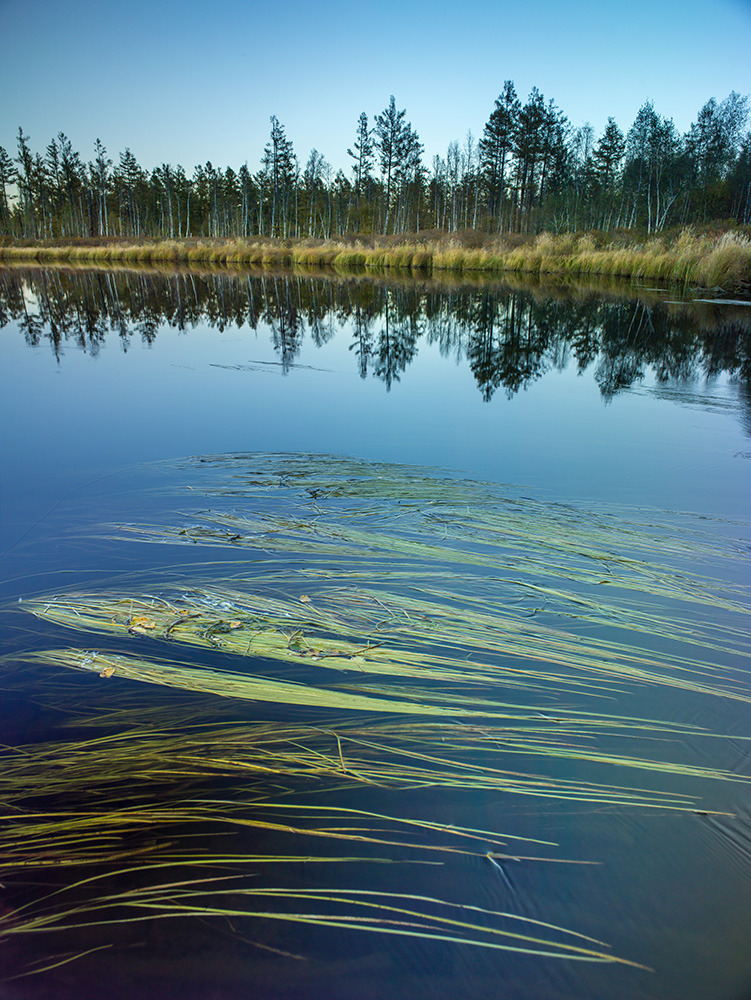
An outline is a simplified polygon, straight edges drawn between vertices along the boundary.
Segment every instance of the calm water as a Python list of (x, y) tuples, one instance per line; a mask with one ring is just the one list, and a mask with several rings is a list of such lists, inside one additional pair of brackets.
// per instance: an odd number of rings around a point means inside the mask
[[(184, 711), (182, 734), (207, 712), (220, 723), (334, 726), (343, 713), (270, 702), (180, 701), (182, 694), (114, 678), (105, 683), (62, 668), (20, 667), (19, 654), (71, 645), (130, 653), (134, 635), (109, 643), (31, 617), (23, 606), (39, 595), (115, 589), (147, 594), (204, 581), (242, 573), (273, 589), (264, 574), (336, 568), (333, 557), (272, 553), (269, 566), (240, 547), (187, 545), (185, 535), (154, 546), (103, 530), (103, 525), (156, 524), (185, 532), (211, 509), (278, 516), (277, 494), (214, 501), (197, 456), (280, 456), (242, 458), (245, 477), (270, 476), (285, 490), (284, 455), (309, 456), (311, 474), (321, 474), (320, 456), (346, 456), (381, 476), (390, 464), (428, 470), (427, 477), (487, 484), (490, 509), (539, 512), (565, 541), (589, 517), (702, 539), (702, 573), (734, 593), (733, 606), (718, 608), (712, 670), (737, 671), (733, 698), (704, 698), (687, 689), (623, 689), (606, 711), (710, 730), (717, 738), (657, 735), (638, 744), (639, 757), (706, 769), (702, 776), (600, 770), (587, 760), (510, 753), (492, 766), (561, 780), (635, 786), (692, 797), (691, 811), (456, 788), (323, 788), (316, 802), (555, 843), (557, 857), (595, 864), (514, 863), (512, 878), (486, 857), (493, 838), (427, 866), (406, 847), (346, 844), (311, 837), (289, 849), (283, 833), (230, 831), (235, 853), (380, 857), (357, 865), (289, 863), (270, 875), (249, 863), (240, 873), (263, 884), (399, 892), (517, 915), (587, 935), (635, 966), (573, 961), (420, 938), (243, 918), (156, 920), (0, 938), (0, 999), (8, 998), (353, 998), (641, 998), (653, 1000), (740, 1000), (751, 996), (751, 788), (747, 620), (751, 439), (751, 304), (682, 301), (664, 290), (574, 290), (282, 275), (0, 270), (1, 471), (0, 578), (5, 678), (0, 677), (0, 742), (13, 747), (91, 737), (75, 720), (114, 711), (113, 700), (143, 718), (156, 707)], [(51, 890), (109, 869), (104, 865), (61, 871), (29, 863), (0, 869), (0, 920), (21, 904), (32, 909)], [(499, 599), (526, 573), (523, 542), (501, 571), (493, 564), (456, 584), (464, 594)], [(541, 624), (623, 643), (623, 634), (575, 622), (550, 596)], [(318, 683), (317, 666), (293, 668), (268, 661), (251, 669), (300, 682)], [(642, 640), (650, 657), (690, 654), (662, 635)], [(299, 780), (276, 778), (274, 793), (304, 803)], [(592, 752), (620, 753), (628, 741), (587, 736)], [(144, 851), (164, 834), (146, 826), (129, 837)], [(692, 557), (678, 553), (673, 570), (686, 579), (697, 569)], [(49, 793), (7, 811), (56, 808)], [(197, 662), (215, 667), (221, 653), (203, 649)], [(420, 843), (444, 843), (444, 834), (421, 830)], [(141, 883), (136, 873), (119, 877), (119, 891)], [(120, 785), (106, 794), (115, 806), (129, 796)], [(712, 780), (708, 770), (738, 778)]]

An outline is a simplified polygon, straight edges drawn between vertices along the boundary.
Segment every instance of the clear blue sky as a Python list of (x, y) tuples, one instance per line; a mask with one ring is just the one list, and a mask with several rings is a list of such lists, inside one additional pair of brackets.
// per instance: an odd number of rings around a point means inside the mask
[(685, 132), (708, 97), (725, 98), (731, 90), (751, 94), (751, 0), (526, 0), (465, 0), (461, 3), (392, 0), (363, 5), (343, 0), (222, 0), (218, 2), (133, 0), (0, 0), (0, 143), (15, 157), (18, 125), (30, 135), (32, 150), (42, 152), (56, 132), (65, 131), (85, 160), (93, 158), (94, 139), (101, 138), (113, 159), (128, 145), (144, 167), (181, 163), (190, 174), (197, 163), (257, 169), (269, 131), (269, 115), (277, 114), (303, 165), (313, 145), (336, 167), (350, 168), (346, 150), (353, 142), (357, 119), (364, 110), (371, 120), (394, 96), (424, 143), (426, 164), (452, 140), (463, 141), (469, 129), (478, 139), (505, 79), (511, 78), (523, 99), (534, 85), (561, 108), (575, 127), (591, 121), (598, 137), (611, 114), (625, 132), (647, 98)]

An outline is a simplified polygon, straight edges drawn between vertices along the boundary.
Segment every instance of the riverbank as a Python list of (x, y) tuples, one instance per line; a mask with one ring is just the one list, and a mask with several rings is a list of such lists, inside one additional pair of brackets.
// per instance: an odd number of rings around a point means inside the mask
[(636, 281), (653, 280), (688, 287), (737, 292), (751, 292), (751, 238), (742, 231), (729, 231), (720, 235), (700, 234), (686, 230), (674, 236), (651, 237), (639, 242), (621, 236), (608, 242), (603, 236), (542, 234), (532, 238), (501, 238), (473, 246), (460, 237), (407, 237), (399, 242), (389, 237), (364, 237), (345, 242), (313, 240), (285, 241), (263, 238), (244, 240), (227, 239), (147, 240), (38, 241), (0, 246), (0, 260), (52, 263), (106, 264), (110, 262), (224, 264), (270, 267), (289, 266), (326, 266), (346, 270), (414, 270), (427, 273), (440, 272), (494, 274), (508, 273), (618, 277)]

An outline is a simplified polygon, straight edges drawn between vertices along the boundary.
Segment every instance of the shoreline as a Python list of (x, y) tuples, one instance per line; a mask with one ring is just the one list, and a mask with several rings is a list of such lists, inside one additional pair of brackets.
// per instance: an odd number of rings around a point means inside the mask
[(483, 247), (469, 247), (450, 239), (389, 243), (383, 238), (362, 237), (362, 241), (285, 241), (268, 238), (219, 240), (202, 238), (135, 240), (124, 238), (88, 242), (55, 240), (0, 245), (0, 262), (100, 264), (115, 263), (175, 263), (277, 267), (328, 267), (368, 273), (406, 271), (430, 274), (434, 272), (499, 276), (505, 273), (653, 280), (676, 286), (737, 293), (751, 292), (751, 240), (744, 233), (729, 231), (720, 236), (698, 235), (687, 229), (673, 240), (655, 236), (629, 245), (606, 244), (598, 246), (593, 237), (543, 234), (520, 246), (512, 246), (500, 239)]

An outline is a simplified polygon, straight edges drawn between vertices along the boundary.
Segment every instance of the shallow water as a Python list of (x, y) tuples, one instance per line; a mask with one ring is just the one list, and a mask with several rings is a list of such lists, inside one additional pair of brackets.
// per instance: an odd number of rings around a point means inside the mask
[[(535, 787), (395, 787), (299, 774), (260, 779), (255, 772), (247, 793), (284, 808), (354, 809), (392, 818), (340, 821), (350, 828), (369, 826), (387, 845), (222, 823), (156, 821), (120, 833), (93, 865), (8, 864), (0, 874), (0, 920), (18, 928), (19, 914), (91, 903), (91, 888), (68, 888), (95, 873), (107, 891), (131, 892), (147, 878), (127, 851), (200, 842), (223, 866), (201, 865), (199, 877), (237, 877), (243, 887), (369, 891), (413, 896), (421, 915), (375, 912), (392, 923), (359, 932), (349, 910), (342, 927), (238, 915), (155, 919), (152, 911), (127, 909), (128, 922), (95, 926), (118, 910), (97, 910), (91, 926), (5, 936), (1, 941), (2, 997), (737, 998), (751, 994), (751, 769), (747, 739), (751, 321), (744, 305), (676, 301), (673, 292), (447, 286), (293, 275), (0, 270), (3, 650), (0, 742), (13, 747), (117, 736), (139, 721), (165, 724), (187, 741), (195, 726), (315, 727), (315, 747), (336, 765), (338, 749), (321, 731), (394, 722), (390, 715), (218, 697), (27, 661), (23, 655), (67, 647), (241, 671), (315, 687), (405, 699), (418, 682), (421, 704), (451, 695), (450, 729), (408, 745), (435, 756), (446, 745), (469, 766), (538, 777), (591, 790), (576, 799)], [(372, 675), (354, 660), (342, 678), (326, 662), (230, 655), (221, 636), (190, 649), (126, 625), (105, 635), (28, 614), (40, 594), (153, 595), (172, 600), (218, 585), (314, 606), (344, 586), (408, 596), (441, 587), (443, 603), (468, 617), (478, 598), (541, 643), (544, 628), (555, 631), (547, 656), (466, 648), (467, 662), (491, 656), (491, 667), (544, 671), (552, 677), (535, 689)], [(577, 691), (577, 667), (552, 654), (559, 635), (601, 650), (624, 645), (680, 677), (701, 639), (702, 676), (735, 696), (618, 677), (605, 692)], [(568, 725), (553, 754), (506, 738), (525, 724), (518, 712), (530, 703), (534, 724), (574, 711), (657, 720), (672, 732), (594, 733)], [(485, 948), (522, 917), (597, 939), (598, 945), (532, 924), (534, 935), (607, 951), (630, 965)], [(239, 816), (253, 811), (234, 775), (222, 770), (195, 783), (171, 763), (157, 800), (174, 811), (197, 799), (235, 803)], [(126, 780), (94, 791), (44, 791), (52, 755), (12, 811), (120, 807), (135, 794)], [(400, 934), (433, 915), (483, 924), (480, 944)], [(460, 697), (510, 703), (513, 721), (481, 721)], [(330, 519), (340, 532), (306, 546), (290, 534), (293, 517), (318, 531)], [(616, 805), (602, 789), (638, 788), (642, 799)], [(612, 765), (603, 756), (657, 761), (663, 769)], [(390, 734), (381, 760), (400, 760), (406, 743)], [(481, 511), (484, 533), (466, 536), (463, 517)], [(394, 479), (393, 490), (361, 496), (362, 484)], [(186, 877), (184, 858), (164, 868), (163, 882)], [(266, 854), (300, 859), (261, 865), (242, 859)], [(354, 493), (332, 494), (332, 482), (358, 484)], [(466, 843), (450, 827), (485, 831)], [(248, 913), (235, 880), (229, 902)], [(405, 818), (439, 825), (407, 829)]]

